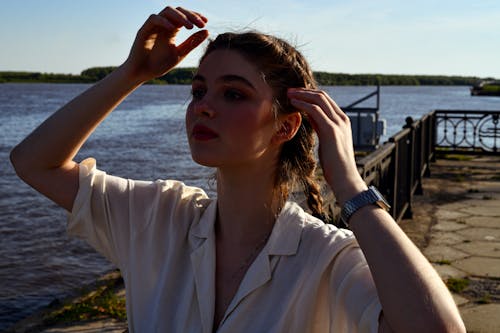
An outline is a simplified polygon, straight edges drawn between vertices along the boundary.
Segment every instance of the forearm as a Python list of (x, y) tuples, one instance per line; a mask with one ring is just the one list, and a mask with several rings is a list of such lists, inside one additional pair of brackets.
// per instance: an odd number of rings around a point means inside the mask
[(124, 68), (120, 67), (115, 71), (61, 108), (45, 121), (18, 145), (12, 151), (11, 158), (18, 173), (28, 169), (32, 170), (39, 169), (50, 169), (57, 168), (71, 161), (87, 138), (101, 121), (132, 91), (140, 84), (131, 79)]
[(394, 221), (387, 212), (374, 206), (365, 206), (353, 215), (350, 221), (351, 228), (355, 235), (366, 258), (374, 279), (382, 306), (385, 319), (396, 332), (465, 332), (461, 318), (450, 294), (439, 276), (427, 260)]
[[(351, 217), (349, 223), (366, 258), (372, 274), (383, 309), (383, 328), (387, 322), (392, 329), (398, 332), (464, 332), (463, 324), (453, 300), (446, 287), (430, 264), (399, 227), (388, 213), (374, 205), (368, 205), (358, 210)], [(306, 113), (319, 137), (319, 155), (325, 178), (341, 205), (368, 188), (358, 173), (355, 161), (350, 119), (325, 92), (300, 88), (288, 89), (288, 95), (293, 106)]]

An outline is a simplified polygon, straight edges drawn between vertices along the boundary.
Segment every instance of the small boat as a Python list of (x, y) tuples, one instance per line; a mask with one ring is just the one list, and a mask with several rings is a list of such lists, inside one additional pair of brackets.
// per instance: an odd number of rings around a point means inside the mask
[(488, 80), (484, 81), (479, 82), (471, 88), (471, 95), (474, 96), (500, 96), (500, 80)]

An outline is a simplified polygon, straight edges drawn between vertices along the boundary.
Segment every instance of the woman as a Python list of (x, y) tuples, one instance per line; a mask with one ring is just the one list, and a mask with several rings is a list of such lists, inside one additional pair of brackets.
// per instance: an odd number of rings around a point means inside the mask
[[(178, 46), (174, 42), (180, 28), (203, 28), (208, 21), (203, 15), (186, 9), (167, 7), (157, 15), (151, 15), (138, 33), (128, 59), (114, 72), (55, 113), (12, 151), (11, 160), (21, 178), (71, 213), (68, 228), (70, 233), (84, 238), (120, 268), (127, 288), (127, 310), (130, 330), (138, 332), (354, 332), (358, 331), (405, 332), (464, 331), (463, 324), (452, 299), (436, 272), (400, 229), (387, 212), (377, 206), (358, 202), (369, 190), (357, 172), (348, 118), (327, 94), (317, 90), (310, 69), (300, 53), (281, 39), (255, 33), (223, 34), (210, 43), (193, 80), (191, 101), (186, 114), (186, 127), (193, 160), (217, 169), (217, 199), (209, 199), (203, 191), (172, 180), (151, 182), (127, 180), (107, 175), (95, 167), (95, 161), (88, 159), (79, 164), (72, 160), (82, 144), (99, 123), (130, 93), (144, 82), (167, 73), (209, 36), (206, 30), (196, 32)], [(326, 225), (287, 200), (290, 187), (302, 183), (313, 215), (322, 216), (320, 192), (314, 181), (313, 127), (319, 138), (321, 163), (325, 177), (340, 204), (345, 204), (344, 216), (354, 233)]]

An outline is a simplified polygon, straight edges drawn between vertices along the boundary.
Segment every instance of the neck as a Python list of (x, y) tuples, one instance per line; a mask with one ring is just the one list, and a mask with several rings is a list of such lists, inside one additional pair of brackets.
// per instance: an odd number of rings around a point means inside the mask
[(217, 223), (217, 235), (220, 240), (225, 240), (242, 243), (253, 242), (270, 233), (280, 209), (274, 187), (275, 178), (274, 173), (275, 168), (271, 167), (261, 167), (252, 169), (238, 170), (237, 168), (227, 169), (219, 169), (217, 177), (218, 206)]

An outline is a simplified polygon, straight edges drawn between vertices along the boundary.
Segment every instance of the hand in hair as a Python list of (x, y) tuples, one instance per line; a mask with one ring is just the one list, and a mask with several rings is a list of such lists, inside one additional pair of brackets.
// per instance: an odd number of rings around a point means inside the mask
[(131, 76), (140, 82), (144, 82), (163, 75), (173, 68), (188, 54), (208, 37), (208, 30), (202, 30), (193, 34), (178, 46), (175, 40), (177, 34), (183, 26), (184, 28), (191, 29), (195, 26), (199, 28), (203, 28), (208, 20), (202, 14), (179, 7), (175, 8), (167, 7), (158, 14), (152, 14), (140, 29), (137, 34), (128, 58), (124, 64)]
[(350, 122), (348, 117), (328, 94), (323, 91), (299, 88), (293, 88), (288, 90), (288, 96), (295, 107), (300, 110), (305, 111), (313, 127), (318, 135), (319, 141), (319, 155), (325, 178), (328, 183), (334, 192), (336, 198), (341, 205), (346, 201), (367, 188), (356, 167)]

